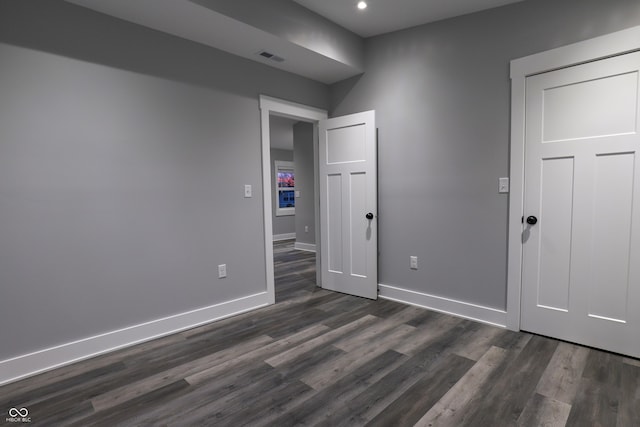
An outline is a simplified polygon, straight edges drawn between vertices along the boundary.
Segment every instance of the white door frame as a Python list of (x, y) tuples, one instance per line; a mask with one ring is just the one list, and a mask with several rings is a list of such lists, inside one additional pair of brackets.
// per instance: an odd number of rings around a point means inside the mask
[(509, 202), (507, 301), (507, 328), (520, 331), (520, 319), (522, 280), (522, 243), (521, 236), (523, 229), (521, 219), (524, 214), (523, 210), (524, 202), (525, 92), (526, 78), (529, 76), (567, 67), (640, 50), (640, 26), (625, 30), (518, 59), (511, 61), (511, 117), (510, 172), (511, 191)]
[[(268, 303), (275, 304), (275, 290), (273, 244), (272, 201), (271, 160), (270, 151), (271, 145), (269, 116), (273, 115), (291, 118), (307, 122), (314, 123), (314, 159), (315, 169), (314, 187), (315, 195), (314, 200), (316, 240), (316, 255), (321, 253), (319, 238), (320, 229), (319, 208), (318, 156), (318, 121), (328, 119), (327, 111), (263, 95), (260, 95), (262, 154), (263, 197), (264, 215), (265, 270), (267, 287)], [(317, 283), (321, 284), (320, 256), (316, 256)]]

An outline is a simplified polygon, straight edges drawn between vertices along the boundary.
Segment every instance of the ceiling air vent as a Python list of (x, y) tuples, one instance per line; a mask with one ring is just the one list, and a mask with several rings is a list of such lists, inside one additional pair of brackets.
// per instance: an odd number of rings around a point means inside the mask
[(284, 58), (281, 57), (269, 52), (265, 51), (261, 51), (257, 53), (258, 55), (263, 57), (272, 61), (279, 62), (284, 62)]

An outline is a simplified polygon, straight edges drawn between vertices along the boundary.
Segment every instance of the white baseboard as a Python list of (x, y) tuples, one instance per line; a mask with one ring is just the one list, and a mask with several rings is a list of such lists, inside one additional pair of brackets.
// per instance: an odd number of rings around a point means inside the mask
[(316, 252), (316, 245), (314, 244), (305, 243), (299, 242), (295, 242), (294, 247), (294, 249), (311, 252)]
[(275, 242), (285, 240), (295, 239), (296, 238), (296, 234), (295, 232), (293, 233), (287, 233), (283, 234), (273, 235), (273, 241)]
[(85, 359), (178, 332), (242, 313), (268, 305), (268, 292), (253, 295), (171, 316), (99, 335), (20, 356), (0, 362), (0, 386), (12, 382)]
[(385, 299), (405, 303), (464, 318), (500, 327), (506, 328), (507, 316), (506, 311), (496, 309), (445, 298), (396, 287), (387, 285), (379, 284), (379, 297)]

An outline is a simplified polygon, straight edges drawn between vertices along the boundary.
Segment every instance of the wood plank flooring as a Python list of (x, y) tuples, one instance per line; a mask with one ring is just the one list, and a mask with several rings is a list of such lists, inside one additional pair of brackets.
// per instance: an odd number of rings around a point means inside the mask
[(276, 305), (95, 358), (0, 387), (0, 425), (17, 425), (6, 421), (10, 408), (28, 408), (32, 425), (91, 426), (283, 426), (306, 425), (331, 426), (612, 426), (631, 427), (640, 425), (640, 361), (525, 333), (517, 333), (386, 300), (372, 301), (322, 290), (315, 286), (315, 254), (295, 250), (289, 241), (274, 245), (276, 277)]

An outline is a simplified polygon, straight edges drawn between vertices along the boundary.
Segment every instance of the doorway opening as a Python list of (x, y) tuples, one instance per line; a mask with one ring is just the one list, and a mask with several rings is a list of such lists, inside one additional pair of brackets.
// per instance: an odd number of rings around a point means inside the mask
[[(268, 298), (270, 304), (274, 304), (276, 300), (275, 293), (274, 254), (274, 209), (275, 201), (272, 186), (274, 182), (272, 178), (272, 166), (271, 119), (275, 117), (277, 121), (281, 118), (296, 122), (308, 123), (312, 125), (313, 151), (313, 163), (314, 167), (313, 180), (313, 225), (316, 237), (315, 243), (316, 251), (320, 251), (320, 243), (318, 238), (320, 230), (319, 209), (319, 182), (317, 173), (318, 157), (318, 124), (320, 120), (327, 119), (328, 115), (326, 111), (295, 103), (261, 95), (260, 100), (261, 120), (262, 154), (264, 223), (265, 265)], [(316, 281), (318, 285), (322, 283), (321, 278), (320, 257), (316, 255), (315, 260)]]
[(315, 170), (313, 124), (286, 117), (273, 115), (269, 116), (270, 135), (272, 211), (275, 288), (275, 298), (277, 303), (316, 291), (316, 257), (315, 250), (316, 246), (314, 192)]

